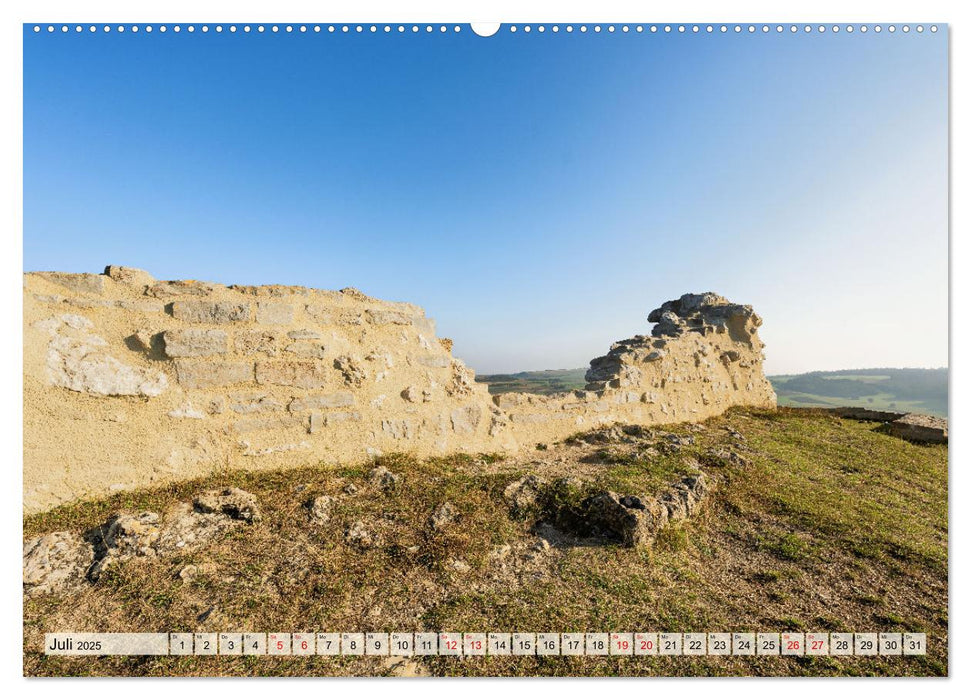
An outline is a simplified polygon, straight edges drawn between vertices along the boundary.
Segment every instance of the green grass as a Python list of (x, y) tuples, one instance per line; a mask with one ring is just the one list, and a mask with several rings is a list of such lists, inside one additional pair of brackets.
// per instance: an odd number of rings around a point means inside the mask
[[(947, 446), (919, 446), (881, 433), (878, 424), (839, 419), (817, 411), (735, 411), (707, 422), (693, 445), (672, 456), (622, 458), (599, 461), (598, 447), (552, 446), (540, 459), (576, 459), (583, 481), (558, 484), (543, 506), (526, 518), (511, 517), (501, 495), (509, 482), (542, 466), (491, 456), (462, 456), (422, 461), (398, 455), (380, 461), (403, 478), (399, 488), (387, 494), (367, 485), (367, 465), (338, 468), (322, 465), (288, 471), (220, 473), (205, 480), (65, 507), (24, 519), (25, 537), (56, 529), (92, 527), (119, 510), (164, 509), (208, 486), (232, 484), (256, 493), (265, 514), (262, 522), (233, 530), (205, 549), (167, 559), (127, 561), (80, 592), (24, 600), (24, 672), (29, 675), (383, 675), (389, 669), (374, 658), (95, 658), (45, 657), (37, 651), (47, 630), (151, 631), (404, 630), (496, 631), (770, 631), (925, 631), (929, 637), (928, 657), (730, 657), (425, 659), (425, 670), (436, 675), (947, 675)], [(536, 518), (550, 517), (550, 504), (569, 507), (595, 488), (648, 495), (698, 465), (717, 482), (705, 508), (692, 519), (664, 530), (651, 550), (633, 550), (609, 543), (576, 543), (529, 560)], [(329, 524), (310, 526), (302, 502), (323, 492), (340, 498)], [(361, 551), (344, 543), (343, 530), (354, 520), (364, 520), (381, 541), (375, 548)], [(427, 527), (428, 514), (445, 499), (461, 514), (453, 527), (437, 534)], [(747, 466), (711, 458), (707, 451), (717, 446), (741, 452)], [(514, 566), (498, 569), (492, 552), (506, 543), (514, 546)], [(176, 575), (189, 562), (198, 565), (200, 574), (188, 584)], [(737, 445), (725, 428), (740, 430), (746, 440)], [(348, 483), (360, 488), (356, 497), (342, 495)], [(467, 572), (454, 569), (455, 559), (468, 565)]]

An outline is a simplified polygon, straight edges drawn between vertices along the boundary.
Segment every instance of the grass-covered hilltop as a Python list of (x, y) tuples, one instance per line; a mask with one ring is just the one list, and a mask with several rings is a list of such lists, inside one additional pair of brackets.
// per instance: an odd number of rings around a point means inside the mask
[[(735, 409), (699, 424), (602, 428), (513, 457), (479, 455), (423, 460), (392, 454), (355, 467), (323, 463), (289, 471), (221, 472), (204, 479), (68, 505), (24, 519), (24, 540), (55, 532), (93, 547), (95, 562), (55, 585), (25, 584), (24, 671), (27, 675), (695, 675), (946, 675), (948, 671), (947, 500), (947, 446), (914, 444), (887, 434), (880, 423), (844, 419), (819, 411), (783, 408), (776, 410)], [(41, 654), (45, 631), (261, 632), (342, 631), (571, 632), (608, 631), (902, 631), (927, 632), (928, 654), (914, 657), (393, 657), (54, 657)], [(636, 520), (617, 518), (619, 496), (637, 496), (645, 506)]]

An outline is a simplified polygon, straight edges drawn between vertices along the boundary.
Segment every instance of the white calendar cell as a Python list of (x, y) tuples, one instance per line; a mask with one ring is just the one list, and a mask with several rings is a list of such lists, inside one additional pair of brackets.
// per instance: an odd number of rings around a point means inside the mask
[(706, 643), (707, 645), (707, 633), (684, 633), (683, 638), (683, 655), (705, 655), (707, 652)]
[(292, 633), (292, 651), (293, 655), (315, 655), (316, 652), (315, 647), (316, 635), (313, 633), (304, 632), (302, 633)]
[(521, 632), (517, 632), (512, 634), (513, 655), (526, 656), (531, 656), (536, 654), (536, 637), (535, 633)]
[(584, 633), (561, 633), (561, 654), (565, 656), (581, 656), (585, 654)]
[(744, 656), (753, 655), (756, 653), (756, 635), (753, 633), (732, 633), (732, 655)]
[(876, 633), (854, 633), (854, 653), (858, 656), (867, 656), (876, 655), (878, 651), (878, 637)]
[(546, 632), (537, 634), (537, 654), (543, 656), (555, 656), (560, 654), (560, 635), (557, 633)]
[(271, 655), (291, 655), (291, 633), (268, 633), (268, 653)]
[(708, 651), (709, 655), (731, 655), (731, 635), (728, 633), (708, 633)]
[(218, 637), (216, 633), (195, 633), (194, 640), (194, 655), (217, 655)]
[(243, 633), (243, 655), (263, 655), (267, 653), (266, 633)]
[(781, 651), (782, 655), (787, 655), (802, 656), (805, 652), (805, 635), (800, 632), (785, 632), (781, 634)]
[(463, 633), (463, 642), (464, 654), (467, 656), (485, 656), (487, 651), (487, 637), (485, 633)]
[(615, 632), (609, 635), (610, 645), (610, 655), (633, 655), (633, 633)]
[(912, 633), (908, 632), (903, 634), (903, 655), (925, 655), (927, 651), (926, 633)]
[(509, 633), (489, 633), (487, 636), (487, 651), (489, 655), (504, 656), (512, 655), (512, 635)]
[(439, 655), (439, 635), (434, 632), (416, 632), (414, 635), (414, 654), (418, 656)]
[(609, 651), (609, 636), (605, 633), (586, 633), (585, 638), (585, 652), (587, 656), (608, 655)]
[(805, 639), (805, 651), (806, 655), (817, 656), (825, 656), (829, 654), (829, 634), (824, 632), (807, 632)]
[(341, 634), (341, 654), (347, 656), (355, 656), (364, 654), (365, 640), (363, 633), (356, 633), (346, 632)]
[(175, 655), (193, 655), (193, 641), (194, 635), (191, 633), (170, 633), (169, 637), (170, 641), (170, 654)]
[(218, 636), (219, 649), (218, 651), (219, 655), (242, 655), (243, 635), (240, 633), (220, 633)]
[(681, 633), (664, 632), (659, 634), (658, 651), (659, 655), (682, 655), (683, 637)]
[(634, 634), (634, 655), (643, 656), (650, 656), (657, 655), (658, 651), (658, 633), (648, 633), (640, 632)]
[(335, 656), (340, 655), (340, 647), (341, 635), (338, 633), (317, 633), (316, 638), (316, 655)]
[(902, 637), (902, 633), (892, 632), (881, 632), (878, 636), (878, 653), (881, 655), (901, 655), (903, 646)]
[(365, 636), (365, 654), (371, 656), (384, 656), (389, 655), (390, 644), (388, 633), (378, 632), (368, 632)]
[(830, 637), (829, 650), (829, 654), (833, 656), (849, 656), (854, 654), (854, 635), (851, 633), (835, 632), (831, 632), (829, 636)]
[(757, 634), (757, 655), (779, 655), (781, 650), (780, 637), (779, 633), (773, 633), (761, 632)]
[(462, 641), (462, 637), (461, 633), (443, 632), (439, 634), (439, 654), (445, 656), (460, 656), (463, 654)]
[(395, 632), (390, 635), (390, 654), (397, 656), (403, 656), (408, 657), (413, 655), (414, 651), (414, 633), (409, 633)]

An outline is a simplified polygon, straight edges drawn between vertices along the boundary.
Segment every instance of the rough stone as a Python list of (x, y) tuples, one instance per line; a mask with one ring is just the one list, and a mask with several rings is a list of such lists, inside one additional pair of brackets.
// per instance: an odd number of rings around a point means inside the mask
[(537, 506), (543, 491), (549, 483), (544, 479), (535, 475), (527, 475), (509, 484), (504, 490), (503, 496), (514, 517), (520, 517), (526, 514)]
[(376, 486), (384, 490), (391, 490), (397, 487), (401, 480), (400, 476), (392, 472), (382, 465), (379, 465), (371, 470), (369, 474), (369, 479), (372, 485)]
[(176, 319), (189, 322), (218, 324), (248, 321), (250, 317), (250, 304), (232, 302), (197, 300), (179, 300), (172, 303), (172, 316)]
[(267, 384), (296, 387), (304, 389), (314, 389), (322, 387), (330, 382), (332, 375), (326, 365), (310, 360), (289, 360), (285, 361), (261, 361), (256, 363), (256, 380), (258, 384)]
[(186, 329), (165, 331), (162, 335), (165, 355), (172, 358), (207, 356), (226, 353), (228, 349), (228, 337), (226, 332), (218, 329)]
[(234, 519), (241, 520), (252, 523), (261, 519), (256, 497), (252, 494), (234, 487), (212, 490), (199, 495), (194, 500), (194, 505), (197, 510), (203, 513), (222, 513)]
[(939, 443), (948, 444), (948, 424), (946, 419), (925, 415), (910, 413), (889, 423), (888, 427), (890, 434), (913, 442), (930, 443)]
[(480, 421), (482, 413), (481, 407), (477, 405), (473, 405), (456, 409), (451, 412), (450, 417), (452, 428), (456, 433), (461, 433), (468, 434), (474, 432)]
[(361, 549), (368, 549), (374, 546), (375, 540), (373, 536), (366, 528), (362, 521), (355, 521), (348, 529), (345, 536), (345, 541), (352, 546)]
[(39, 272), (34, 274), (48, 281), (76, 292), (95, 294), (104, 294), (106, 276), (89, 273)]
[(175, 360), (175, 366), (179, 384), (188, 389), (228, 386), (244, 383), (251, 383), (254, 379), (253, 363), (244, 361), (211, 361), (184, 359)]
[(309, 341), (296, 341), (285, 346), (285, 352), (301, 357), (324, 359), (327, 355), (327, 349), (325, 345), (319, 342)]
[(257, 310), (256, 317), (258, 323), (268, 325), (289, 325), (293, 323), (293, 318), (294, 310), (291, 304), (283, 302), (264, 302), (262, 301), (257, 303)]
[(318, 496), (308, 503), (311, 522), (318, 524), (325, 524), (331, 519), (331, 511), (335, 502), (333, 497), (325, 495)]
[(67, 314), (44, 322), (50, 336), (46, 357), (47, 377), (51, 384), (78, 392), (107, 396), (159, 396), (168, 386), (168, 378), (164, 373), (131, 366), (119, 361), (105, 351), (107, 344), (103, 338), (90, 334), (85, 330), (92, 325), (88, 318)]
[(243, 414), (261, 413), (279, 411), (283, 409), (283, 404), (274, 398), (261, 393), (247, 393), (242, 394), (232, 394), (229, 398), (229, 409), (236, 413)]
[(361, 386), (368, 378), (368, 374), (362, 363), (359, 359), (344, 355), (339, 357), (334, 360), (334, 366), (342, 375), (346, 384), (357, 387)]
[(455, 521), (458, 515), (458, 512), (454, 505), (447, 501), (445, 501), (435, 508), (429, 517), (429, 527), (435, 531), (441, 531), (445, 529)]
[(343, 391), (332, 393), (331, 394), (308, 396), (293, 399), (289, 405), (289, 410), (295, 413), (310, 410), (351, 406), (356, 402), (354, 396), (351, 392)]
[(62, 592), (78, 585), (93, 562), (94, 554), (91, 546), (75, 533), (60, 531), (36, 537), (23, 544), (23, 590), (27, 596)]
[(149, 286), (145, 291), (146, 295), (157, 298), (168, 298), (180, 296), (204, 296), (214, 292), (215, 286), (211, 284), (194, 280), (177, 280), (175, 281), (161, 281)]
[(144, 287), (155, 283), (155, 278), (146, 271), (136, 268), (112, 265), (107, 265), (104, 271), (104, 274), (117, 282), (137, 287)]
[(246, 355), (260, 353), (273, 357), (277, 356), (280, 351), (279, 343), (282, 337), (280, 332), (276, 330), (243, 330), (235, 333), (235, 352)]

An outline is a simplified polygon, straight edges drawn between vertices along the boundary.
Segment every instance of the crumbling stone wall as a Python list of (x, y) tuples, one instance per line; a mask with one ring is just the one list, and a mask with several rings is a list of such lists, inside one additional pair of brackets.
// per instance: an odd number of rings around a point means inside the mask
[(591, 363), (586, 390), (548, 397), (515, 393), (491, 397), (469, 368), (451, 355), (451, 340), (436, 338), (434, 323), (415, 305), (373, 299), (352, 288), (337, 292), (286, 286), (230, 286), (194, 281), (158, 281), (142, 270), (109, 265), (104, 274), (28, 273), (24, 279), (24, 500), (26, 512), (39, 512), (70, 500), (199, 476), (221, 468), (268, 468), (316, 463), (357, 462), (383, 452), (402, 451), (425, 455), (462, 451), (511, 451), (553, 441), (600, 424), (618, 422), (655, 424), (704, 419), (734, 405), (775, 406), (775, 396), (762, 371), (762, 345), (756, 334), (760, 321), (750, 307), (732, 304), (713, 294), (687, 295), (652, 312), (653, 334), (622, 341)]

